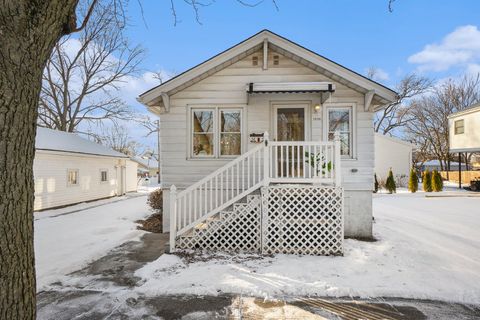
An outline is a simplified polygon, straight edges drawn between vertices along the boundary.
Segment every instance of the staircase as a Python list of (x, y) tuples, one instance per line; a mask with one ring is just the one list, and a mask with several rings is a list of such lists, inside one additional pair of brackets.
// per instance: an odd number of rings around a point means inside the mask
[(170, 189), (170, 251), (180, 248), (197, 248), (224, 249), (228, 251), (258, 251), (260, 246), (262, 204), (258, 189), (268, 186), (272, 183), (281, 184), (295, 184), (326, 185), (339, 187), (341, 182), (340, 141), (337, 134), (334, 141), (268, 141), (268, 133), (264, 133), (264, 143), (253, 148), (179, 193), (173, 184)]
[(261, 199), (260, 194), (247, 195), (247, 196), (240, 201), (232, 205), (228, 210), (222, 211), (209, 218), (204, 222), (197, 225), (188, 232), (180, 236), (177, 241), (177, 248), (182, 249), (199, 249), (197, 248), (212, 250), (252, 252), (260, 251), (260, 229)]

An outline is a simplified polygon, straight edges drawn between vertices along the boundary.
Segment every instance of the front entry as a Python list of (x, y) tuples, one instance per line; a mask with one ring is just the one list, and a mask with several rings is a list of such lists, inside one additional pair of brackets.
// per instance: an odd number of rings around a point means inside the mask
[[(306, 131), (307, 105), (281, 104), (279, 105), (274, 105), (274, 125), (275, 141), (306, 141)], [(304, 158), (305, 150), (300, 146), (285, 146), (277, 150), (277, 157), (278, 171), (277, 173), (279, 177), (298, 177), (303, 176), (304, 168)]]
[(306, 135), (306, 117), (307, 107), (304, 105), (286, 105), (274, 105), (275, 137), (276, 141), (305, 141)]

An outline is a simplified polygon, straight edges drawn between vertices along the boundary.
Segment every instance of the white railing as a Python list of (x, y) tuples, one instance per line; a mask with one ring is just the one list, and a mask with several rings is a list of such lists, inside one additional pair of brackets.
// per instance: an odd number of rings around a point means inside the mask
[(327, 184), (340, 186), (341, 180), (340, 142), (337, 134), (334, 142), (314, 141), (269, 141), (268, 133), (264, 133), (264, 143), (250, 150), (179, 193), (173, 184), (170, 190), (170, 250), (174, 250), (176, 237), (183, 234), (198, 225), (204, 222), (210, 217), (223, 210), (263, 185), (271, 183), (302, 183)]

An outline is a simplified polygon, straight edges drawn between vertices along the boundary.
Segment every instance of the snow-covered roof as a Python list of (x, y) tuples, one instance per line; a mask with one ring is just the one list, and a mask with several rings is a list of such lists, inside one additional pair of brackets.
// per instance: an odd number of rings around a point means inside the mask
[(145, 167), (147, 167), (150, 169), (158, 169), (158, 161), (152, 158), (150, 160), (146, 159), (144, 159), (138, 156), (135, 156), (130, 159), (140, 164)]
[(398, 138), (381, 134), (376, 132), (375, 135), (375, 137), (381, 138), (397, 143), (404, 145), (405, 145), (414, 149), (418, 148), (417, 147), (416, 145), (406, 141), (402, 140)]
[(39, 127), (37, 129), (36, 141), (35, 146), (37, 150), (41, 150), (65, 152), (103, 156), (128, 158), (128, 156), (104, 146), (80, 137), (76, 134)]
[[(440, 161), (438, 160), (430, 160), (425, 162), (424, 161), (423, 165), (428, 166), (440, 166)], [(450, 164), (452, 166), (458, 166), (459, 163), (457, 162), (451, 161)], [(462, 163), (462, 167), (463, 166), (466, 164)]]

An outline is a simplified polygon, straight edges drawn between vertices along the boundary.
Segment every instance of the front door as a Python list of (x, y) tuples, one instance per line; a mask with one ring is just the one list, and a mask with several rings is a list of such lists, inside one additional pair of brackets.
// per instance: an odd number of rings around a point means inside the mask
[[(275, 134), (276, 141), (306, 141), (306, 120), (307, 106), (303, 105), (275, 105), (274, 108)], [(280, 177), (299, 177), (303, 175), (304, 167), (304, 151), (302, 146), (295, 146), (283, 146), (277, 149), (277, 175)]]
[(305, 141), (306, 133), (305, 121), (306, 115), (306, 107), (301, 105), (275, 105), (275, 137), (277, 141)]

